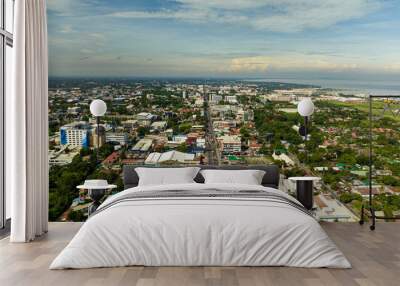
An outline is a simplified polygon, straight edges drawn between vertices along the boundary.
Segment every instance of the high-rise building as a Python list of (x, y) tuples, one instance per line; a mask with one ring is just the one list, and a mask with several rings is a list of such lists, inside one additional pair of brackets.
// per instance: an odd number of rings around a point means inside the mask
[(92, 135), (91, 146), (97, 148), (101, 147), (102, 146), (106, 143), (106, 134), (105, 129), (104, 127), (100, 125), (99, 128), (99, 134), (97, 131), (97, 125), (96, 127), (92, 129)]
[(88, 124), (84, 122), (75, 122), (62, 126), (60, 129), (60, 144), (63, 145), (69, 145), (73, 147), (80, 147), (85, 148), (89, 147), (90, 143), (90, 134), (91, 126)]
[(215, 94), (211, 94), (210, 97), (210, 103), (216, 104), (220, 103), (223, 99), (223, 96)]

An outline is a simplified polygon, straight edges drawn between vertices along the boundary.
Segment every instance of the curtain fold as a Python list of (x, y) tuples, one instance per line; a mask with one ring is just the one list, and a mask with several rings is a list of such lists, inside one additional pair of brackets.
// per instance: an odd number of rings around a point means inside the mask
[(9, 168), (6, 179), (6, 187), (11, 188), (11, 231), (10, 242), (27, 242), (32, 240), (46, 232), (48, 228), (48, 56), (47, 37), (46, 4), (45, 0), (20, 0), (15, 2), (15, 22), (14, 55), (15, 59), (14, 76), (14, 93), (9, 100), (10, 109), (6, 117), (7, 128), (6, 133), (8, 137), (6, 144), (6, 163)]

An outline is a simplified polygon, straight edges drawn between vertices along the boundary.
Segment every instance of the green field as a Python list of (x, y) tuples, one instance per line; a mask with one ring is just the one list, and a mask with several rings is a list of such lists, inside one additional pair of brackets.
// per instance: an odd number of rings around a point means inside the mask
[[(387, 102), (379, 101), (374, 101), (372, 105), (372, 109), (374, 117), (375, 116), (382, 116), (387, 117), (400, 122), (400, 113), (396, 116), (397, 110), (400, 110), (400, 102), (396, 102), (390, 101), (390, 104), (391, 110), (387, 110), (383, 113), (384, 109), (388, 104)], [(347, 107), (350, 108), (354, 108), (366, 113), (369, 114), (369, 102), (366, 102), (368, 101), (362, 103), (358, 102), (357, 103), (345, 102), (334, 101), (332, 100), (333, 101), (328, 101), (329, 103), (334, 104), (337, 106)]]

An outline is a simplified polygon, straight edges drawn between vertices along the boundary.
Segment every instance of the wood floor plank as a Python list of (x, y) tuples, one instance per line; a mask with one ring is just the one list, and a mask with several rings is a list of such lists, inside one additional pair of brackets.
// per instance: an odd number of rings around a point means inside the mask
[(80, 285), (89, 286), (93, 285), (146, 286), (219, 286), (223, 285), (232, 286), (272, 286), (295, 285), (314, 286), (318, 285), (373, 286), (400, 286), (400, 223), (379, 223), (375, 232), (369, 231), (368, 226), (361, 226), (357, 224), (341, 223), (323, 223), (323, 227), (331, 239), (336, 243), (352, 264), (353, 269), (316, 269), (277, 267), (129, 267), (73, 270), (50, 271), (48, 267), (57, 254), (61, 251), (80, 228), (81, 223), (51, 223), (49, 233), (30, 244), (9, 244), (8, 239), (0, 240), (0, 286), (64, 286)]

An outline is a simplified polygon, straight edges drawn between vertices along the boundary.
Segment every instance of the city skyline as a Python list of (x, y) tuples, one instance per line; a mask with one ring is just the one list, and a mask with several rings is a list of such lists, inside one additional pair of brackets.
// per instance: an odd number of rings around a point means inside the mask
[[(119, 186), (117, 192), (124, 189), (121, 173), (125, 165), (144, 166), (195, 166), (199, 165), (236, 166), (249, 166), (275, 164), (280, 167), (282, 178), (279, 189), (292, 194), (294, 186), (286, 178), (306, 175), (320, 177), (322, 181), (315, 195), (319, 218), (331, 221), (357, 221), (363, 203), (368, 197), (369, 170), (368, 143), (371, 139), (369, 134), (368, 99), (360, 94), (344, 94), (335, 89), (327, 89), (290, 83), (248, 82), (237, 80), (209, 81), (205, 84), (197, 80), (174, 80), (80, 79), (60, 78), (49, 82), (49, 136), (50, 192), (50, 216), (52, 220), (82, 220), (87, 214), (85, 208), (91, 204), (84, 192), (78, 192), (75, 187), (86, 178), (106, 178), (111, 183)], [(374, 114), (382, 114), (373, 121), (373, 145), (374, 161), (372, 189), (380, 205), (377, 210), (386, 212), (389, 217), (400, 216), (400, 187), (399, 131), (400, 120), (396, 112), (399, 108), (400, 103), (377, 99), (373, 105)], [(315, 103), (307, 140), (299, 133), (303, 121), (296, 108), (300, 101), (309, 98)], [(96, 122), (90, 113), (90, 106), (94, 99), (102, 98), (107, 106), (107, 113), (101, 119), (100, 134), (96, 130)], [(66, 183), (64, 176), (75, 181)]]
[(143, 1), (104, 1), (48, 0), (49, 28), (50, 76), (173, 76), (204, 77), (292, 77), (313, 78), (317, 77), (366, 79), (371, 78), (396, 78), (400, 73), (400, 62), (396, 62), (400, 55), (397, 27), (400, 21), (396, 16), (400, 10), (394, 1), (363, 0), (349, 1), (309, 1), (305, 0), (285, 1), (266, 0), (236, 1), (213, 0)]

